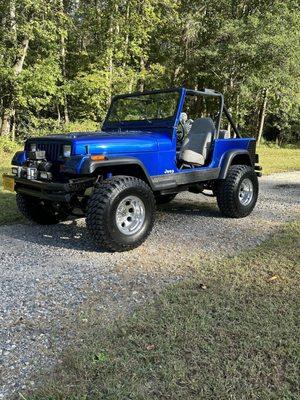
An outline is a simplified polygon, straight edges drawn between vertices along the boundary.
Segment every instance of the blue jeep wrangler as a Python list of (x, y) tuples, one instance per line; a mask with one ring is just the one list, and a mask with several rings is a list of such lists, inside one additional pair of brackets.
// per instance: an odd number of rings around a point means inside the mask
[[(261, 174), (257, 156), (255, 139), (241, 137), (226, 107), (221, 93), (206, 89), (198, 91), (180, 88), (114, 96), (101, 132), (61, 134), (27, 139), (24, 150), (16, 153), (12, 161), (12, 175), (3, 176), (4, 188), (17, 191), (17, 206), (25, 217), (40, 224), (55, 224), (66, 219), (69, 215), (86, 216), (86, 223), (91, 236), (100, 247), (112, 251), (122, 251), (132, 249), (140, 245), (150, 233), (154, 222), (156, 204), (168, 203), (181, 191), (200, 193), (216, 197), (220, 211), (226, 217), (238, 218), (248, 216), (255, 206), (258, 195), (258, 178)], [(233, 134), (220, 128), (226, 123), (231, 125)]]

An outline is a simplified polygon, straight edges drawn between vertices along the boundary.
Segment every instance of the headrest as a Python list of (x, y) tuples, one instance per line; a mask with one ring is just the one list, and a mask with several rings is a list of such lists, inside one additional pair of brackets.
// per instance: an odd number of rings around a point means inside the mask
[(193, 122), (192, 127), (190, 131), (190, 134), (196, 134), (211, 133), (215, 133), (216, 130), (215, 125), (212, 119), (210, 118), (200, 118), (198, 119), (197, 119)]

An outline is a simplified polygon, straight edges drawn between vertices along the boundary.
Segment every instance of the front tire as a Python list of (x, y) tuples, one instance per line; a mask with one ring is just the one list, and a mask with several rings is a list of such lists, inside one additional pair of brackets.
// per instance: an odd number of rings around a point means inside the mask
[(16, 198), (17, 206), (19, 210), (25, 217), (27, 219), (33, 222), (43, 225), (50, 225), (57, 224), (62, 221), (66, 220), (69, 214), (62, 206), (54, 207), (54, 204), (49, 201), (44, 201), (38, 198), (18, 193), (17, 192)]
[(252, 167), (245, 165), (232, 165), (229, 169), (226, 179), (223, 180), (218, 184), (216, 193), (218, 205), (222, 215), (232, 218), (242, 218), (248, 216), (254, 208), (257, 201), (259, 188), (258, 183), (258, 179), (254, 169)]
[(86, 220), (87, 227), (95, 243), (101, 247), (109, 251), (126, 251), (137, 247), (143, 243), (151, 232), (154, 223), (155, 213), (155, 201), (154, 196), (149, 186), (143, 181), (135, 177), (121, 176), (117, 176), (98, 185), (95, 189), (89, 200), (87, 207)]

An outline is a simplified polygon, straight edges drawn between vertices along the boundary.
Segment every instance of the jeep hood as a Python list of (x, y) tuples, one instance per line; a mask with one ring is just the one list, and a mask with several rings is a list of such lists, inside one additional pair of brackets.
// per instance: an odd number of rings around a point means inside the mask
[(152, 152), (160, 150), (166, 150), (171, 148), (171, 137), (167, 133), (163, 133), (139, 131), (129, 131), (121, 132), (117, 131), (109, 132), (104, 132), (79, 132), (55, 135), (50, 135), (42, 138), (30, 139), (30, 142), (34, 141), (39, 142), (39, 141), (64, 142), (72, 143), (72, 151), (74, 155), (86, 154), (87, 150), (91, 154), (124, 154), (129, 153)]

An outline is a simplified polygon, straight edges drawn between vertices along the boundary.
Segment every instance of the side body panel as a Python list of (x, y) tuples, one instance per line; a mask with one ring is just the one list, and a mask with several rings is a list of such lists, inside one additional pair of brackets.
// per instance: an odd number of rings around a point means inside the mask
[(210, 164), (209, 163), (209, 167), (213, 168), (221, 165), (224, 158), (224, 157), (228, 151), (235, 150), (248, 150), (250, 143), (252, 142), (256, 143), (254, 138), (233, 138), (231, 139), (216, 139), (214, 143), (213, 151)]

